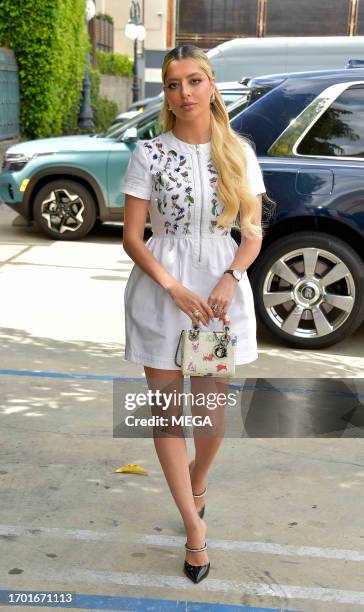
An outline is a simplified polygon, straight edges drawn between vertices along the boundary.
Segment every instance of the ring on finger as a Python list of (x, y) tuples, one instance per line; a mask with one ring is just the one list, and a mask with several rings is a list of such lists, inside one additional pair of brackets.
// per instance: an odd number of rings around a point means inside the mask
[(213, 304), (211, 308), (212, 308), (212, 309), (215, 314), (219, 313), (221, 309), (219, 305), (217, 304)]
[(198, 319), (200, 316), (200, 310), (196, 309), (192, 312), (192, 313), (194, 317)]

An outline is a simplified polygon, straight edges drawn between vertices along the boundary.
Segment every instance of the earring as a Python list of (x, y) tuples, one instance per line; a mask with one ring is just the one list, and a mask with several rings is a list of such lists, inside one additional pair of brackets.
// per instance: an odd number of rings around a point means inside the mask
[(168, 111), (171, 111), (172, 109), (169, 105), (167, 108)]

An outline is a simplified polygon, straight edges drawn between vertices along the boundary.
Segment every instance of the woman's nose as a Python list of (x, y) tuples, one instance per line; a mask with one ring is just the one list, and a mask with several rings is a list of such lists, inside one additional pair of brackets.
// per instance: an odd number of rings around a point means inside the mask
[(189, 85), (187, 84), (183, 85), (182, 83), (181, 86), (181, 97), (184, 98), (188, 98), (190, 95)]

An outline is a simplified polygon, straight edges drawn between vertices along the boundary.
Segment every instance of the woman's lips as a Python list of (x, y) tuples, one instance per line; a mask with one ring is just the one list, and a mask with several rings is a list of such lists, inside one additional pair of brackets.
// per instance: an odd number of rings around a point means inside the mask
[(183, 108), (189, 108), (194, 106), (196, 104), (194, 103), (185, 103), (187, 104), (183, 104), (182, 107)]

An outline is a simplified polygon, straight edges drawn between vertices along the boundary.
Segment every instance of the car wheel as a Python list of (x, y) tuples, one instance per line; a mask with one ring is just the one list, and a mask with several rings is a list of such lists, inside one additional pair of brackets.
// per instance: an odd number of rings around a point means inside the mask
[(57, 179), (59, 180), (50, 181), (39, 190), (35, 197), (33, 211), (34, 219), (40, 230), (53, 239), (64, 240), (76, 240), (82, 238), (91, 230), (95, 223), (96, 219), (96, 204), (92, 195), (85, 187), (78, 182), (66, 179)]
[(323, 348), (339, 342), (353, 332), (364, 320), (364, 264), (356, 252), (346, 243), (337, 238), (321, 232), (300, 232), (280, 239), (268, 246), (263, 252), (252, 272), (250, 279), (254, 293), (257, 316), (276, 336), (290, 346), (301, 348)]

